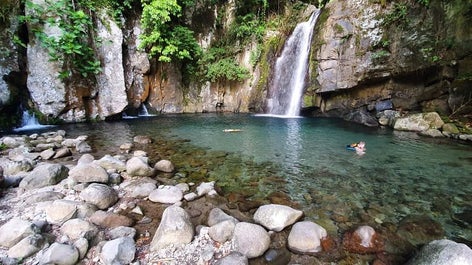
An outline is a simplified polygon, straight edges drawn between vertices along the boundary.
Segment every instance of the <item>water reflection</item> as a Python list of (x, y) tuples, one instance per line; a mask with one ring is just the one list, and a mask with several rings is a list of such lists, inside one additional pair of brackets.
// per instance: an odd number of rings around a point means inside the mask
[(286, 133), (287, 131), (285, 142), (286, 161), (290, 166), (293, 175), (297, 175), (302, 173), (298, 164), (302, 162), (301, 156), (300, 158), (300, 153), (302, 149), (302, 141), (300, 135), (300, 119), (286, 119)]

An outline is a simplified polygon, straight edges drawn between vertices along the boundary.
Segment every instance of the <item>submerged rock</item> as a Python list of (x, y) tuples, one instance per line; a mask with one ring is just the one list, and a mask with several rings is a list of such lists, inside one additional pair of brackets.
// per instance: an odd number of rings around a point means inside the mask
[(354, 231), (349, 231), (344, 235), (343, 244), (344, 248), (349, 252), (362, 254), (369, 253), (375, 253), (383, 251), (383, 243), (379, 236), (373, 228), (369, 226), (360, 226)]

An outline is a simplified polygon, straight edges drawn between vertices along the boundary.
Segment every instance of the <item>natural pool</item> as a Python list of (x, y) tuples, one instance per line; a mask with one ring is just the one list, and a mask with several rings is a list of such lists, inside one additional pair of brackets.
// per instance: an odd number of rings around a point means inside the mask
[[(441, 224), (447, 238), (470, 244), (472, 239), (472, 145), (447, 139), (436, 139), (420, 137), (413, 133), (393, 131), (385, 128), (371, 128), (334, 119), (310, 118), (287, 118), (234, 114), (198, 114), (192, 115), (166, 115), (104, 123), (68, 125), (63, 127), (70, 136), (85, 134), (90, 136), (89, 141), (97, 150), (98, 154), (116, 153), (120, 144), (131, 142), (134, 135), (149, 135), (156, 141), (147, 150), (153, 160), (159, 157), (169, 159), (177, 165), (178, 172), (174, 178), (179, 178), (183, 181), (203, 181), (214, 180), (227, 193), (234, 192), (243, 194), (250, 199), (262, 200), (274, 192), (285, 193), (303, 209), (307, 219), (320, 223), (331, 233), (341, 232), (359, 224), (383, 225), (400, 223), (404, 218), (414, 216), (426, 216)], [(363, 157), (345, 149), (346, 144), (362, 140), (366, 142), (367, 152)], [(224, 129), (237, 129), (242, 131), (229, 133)]]

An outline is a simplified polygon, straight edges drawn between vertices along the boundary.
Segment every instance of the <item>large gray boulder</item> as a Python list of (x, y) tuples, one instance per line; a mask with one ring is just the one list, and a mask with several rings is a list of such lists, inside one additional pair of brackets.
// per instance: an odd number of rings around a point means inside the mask
[(28, 257), (36, 253), (41, 250), (44, 246), (46, 242), (42, 235), (38, 234), (34, 234), (24, 238), (8, 250), (8, 256), (11, 258), (19, 259), (23, 259)]
[(324, 228), (313, 222), (308, 221), (298, 222), (294, 224), (288, 238), (288, 248), (296, 252), (303, 253), (314, 253), (318, 252), (322, 250), (321, 244), (321, 240), (327, 236), (327, 232)]
[(140, 177), (142, 178), (138, 178), (124, 181), (124, 182), (119, 186), (125, 190), (128, 196), (136, 198), (144, 198), (149, 196), (151, 192), (157, 188), (157, 181), (148, 177)]
[(93, 163), (78, 163), (75, 167), (70, 170), (69, 175), (75, 182), (85, 183), (96, 182), (103, 183), (107, 183), (109, 179), (108, 174), (104, 168), (97, 164)]
[(97, 206), (100, 209), (106, 209), (108, 208), (117, 202), (119, 198), (117, 192), (112, 188), (106, 185), (97, 183), (92, 183), (80, 193), (80, 197), (85, 201), (92, 204)]
[(71, 219), (66, 222), (62, 225), (60, 229), (63, 234), (67, 236), (72, 240), (76, 240), (80, 238), (85, 238), (89, 240), (90, 240), (95, 237), (98, 232), (98, 228), (96, 226), (89, 222), (85, 220), (79, 219)]
[(466, 245), (461, 243), (457, 243), (450, 240), (445, 239), (441, 240), (436, 240), (429, 243), (422, 248), (417, 255), (410, 260), (406, 265), (468, 265), (472, 264), (472, 249)]
[(282, 230), (286, 227), (294, 223), (303, 215), (302, 211), (294, 209), (288, 206), (275, 204), (270, 204), (268, 205), (264, 205), (258, 208), (254, 215), (254, 220), (268, 229), (278, 232)]
[(24, 238), (28, 236), (36, 234), (40, 232), (38, 228), (32, 223), (27, 221), (16, 218), (14, 218), (9, 221), (0, 227), (0, 246), (4, 247), (8, 247), (8, 248), (13, 246), (19, 242)]
[(76, 264), (79, 258), (79, 251), (73, 245), (62, 244), (55, 242), (41, 255), (40, 260), (40, 264), (50, 264), (67, 265), (71, 265)]
[(396, 119), (393, 126), (395, 130), (410, 131), (415, 131), (419, 132), (426, 131), (429, 129), (440, 129), (444, 124), (440, 116), (435, 112), (428, 113), (423, 113), (413, 114), (402, 117)]
[(169, 204), (173, 204), (178, 202), (182, 200), (183, 196), (183, 193), (181, 189), (177, 187), (165, 185), (160, 187), (149, 194), (149, 200), (155, 202)]
[(21, 181), (19, 186), (20, 188), (29, 189), (39, 188), (54, 185), (66, 178), (69, 170), (68, 168), (62, 165), (58, 164), (52, 164), (44, 163), (46, 164), (41, 164), (36, 167)]
[(130, 264), (134, 259), (136, 248), (134, 240), (130, 237), (122, 237), (109, 241), (108, 241), (103, 245), (102, 250), (100, 255), (103, 262), (106, 265)]
[(236, 224), (234, 232), (233, 238), (235, 246), (235, 250), (243, 254), (248, 258), (254, 258), (263, 255), (265, 251), (269, 248), (270, 242), (270, 237), (268, 233), (262, 226), (255, 224), (244, 222), (240, 222)]
[(148, 163), (146, 158), (142, 157), (133, 157), (127, 161), (126, 164), (126, 172), (131, 176), (135, 176), (148, 177), (153, 175), (154, 173), (154, 169), (150, 167)]
[(183, 244), (187, 244), (191, 242), (194, 235), (194, 231), (192, 223), (191, 223), (189, 214), (182, 208), (177, 206), (171, 206), (164, 210), (161, 222), (158, 227), (152, 241), (150, 245), (150, 250), (155, 251), (167, 247), (171, 245), (178, 246)]
[(62, 224), (68, 220), (76, 217), (78, 209), (79, 202), (72, 201), (68, 200), (55, 200), (52, 204), (48, 205), (45, 210), (46, 214), (46, 219), (49, 223), (54, 224), (58, 224), (58, 225)]
[(102, 167), (107, 170), (115, 170), (118, 172), (122, 172), (126, 170), (126, 163), (117, 158), (113, 157), (110, 155), (106, 155), (101, 158), (101, 159), (94, 161), (94, 162)]

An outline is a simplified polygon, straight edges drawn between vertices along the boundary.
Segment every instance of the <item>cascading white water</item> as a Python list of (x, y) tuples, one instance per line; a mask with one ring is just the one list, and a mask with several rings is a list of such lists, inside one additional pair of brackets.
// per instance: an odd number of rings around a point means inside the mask
[(31, 130), (43, 129), (44, 128), (52, 127), (54, 125), (41, 125), (33, 112), (31, 115), (27, 110), (24, 110), (22, 114), (22, 122), (21, 127), (20, 127), (13, 129), (13, 130), (17, 132)]
[(271, 86), (271, 96), (269, 97), (268, 104), (269, 113), (275, 115), (282, 115), (291, 117), (299, 115), (302, 95), (305, 83), (305, 79), (307, 71), (308, 61), (313, 30), (320, 12), (320, 10), (316, 10), (307, 22), (303, 22), (297, 25), (292, 34), (286, 42), (283, 50), (281, 56), (277, 59), (275, 67), (275, 74)]

